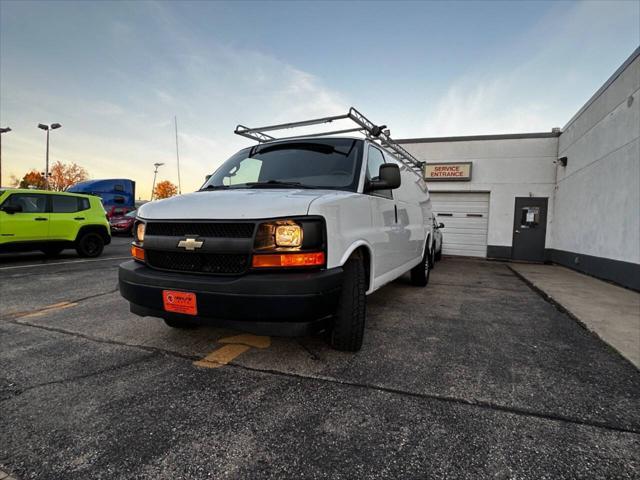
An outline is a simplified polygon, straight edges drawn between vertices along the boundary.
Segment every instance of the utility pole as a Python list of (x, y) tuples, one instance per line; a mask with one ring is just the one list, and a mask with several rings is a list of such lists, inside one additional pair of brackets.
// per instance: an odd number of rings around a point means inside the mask
[(175, 133), (176, 151), (177, 168), (178, 174), (178, 194), (181, 194), (181, 180), (180, 173), (179, 152), (178, 139), (177, 120), (177, 116), (174, 116)]
[(2, 171), (1, 152), (2, 148), (1, 146), (1, 142), (2, 134), (12, 131), (13, 130), (9, 127), (2, 127), (4, 128), (0, 128), (0, 188), (2, 185)]
[(45, 179), (45, 188), (49, 191), (49, 137), (50, 131), (56, 129), (61, 128), (62, 125), (58, 123), (54, 123), (49, 126), (45, 124), (38, 124), (38, 128), (47, 131), (46, 140), (46, 162), (44, 175)]
[(155, 166), (154, 173), (153, 183), (152, 187), (151, 196), (150, 200), (152, 201), (153, 199), (155, 186), (158, 169), (161, 166), (165, 164), (163, 163), (154, 163), (154, 168)]

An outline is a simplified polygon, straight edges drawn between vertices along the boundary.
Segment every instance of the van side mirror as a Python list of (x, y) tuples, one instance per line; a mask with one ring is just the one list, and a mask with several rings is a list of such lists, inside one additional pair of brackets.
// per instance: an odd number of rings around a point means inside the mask
[(445, 227), (445, 224), (443, 223), (439, 223), (438, 226), (439, 230), (440, 229)]
[(395, 164), (384, 164), (380, 166), (379, 171), (378, 179), (369, 181), (366, 187), (366, 191), (396, 189), (401, 185), (401, 178), (399, 166)]
[(205, 183), (208, 182), (212, 175), (210, 174), (209, 174), (205, 176)]
[(11, 205), (6, 205), (2, 207), (0, 209), (8, 214), (13, 214), (17, 213), (22, 212), (22, 206), (20, 205), (13, 205), (9, 204)]

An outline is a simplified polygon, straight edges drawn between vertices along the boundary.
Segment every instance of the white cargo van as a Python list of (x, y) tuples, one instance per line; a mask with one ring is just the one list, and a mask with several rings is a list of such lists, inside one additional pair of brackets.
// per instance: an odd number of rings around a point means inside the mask
[[(431, 206), (420, 163), (390, 138), (388, 131), (373, 124), (353, 108), (346, 115), (253, 129), (239, 126), (235, 132), (260, 142), (242, 150), (224, 162), (197, 192), (145, 204), (138, 211), (132, 253), (134, 259), (119, 266), (119, 289), (136, 315), (162, 317), (170, 327), (189, 328), (208, 322), (263, 334), (300, 335), (324, 328), (332, 348), (354, 352), (361, 348), (365, 324), (366, 296), (410, 270), (412, 284), (426, 286), (433, 260)], [(360, 132), (363, 136), (310, 135), (277, 139), (263, 132), (331, 122), (337, 120), (350, 120), (357, 126), (345, 132)]]

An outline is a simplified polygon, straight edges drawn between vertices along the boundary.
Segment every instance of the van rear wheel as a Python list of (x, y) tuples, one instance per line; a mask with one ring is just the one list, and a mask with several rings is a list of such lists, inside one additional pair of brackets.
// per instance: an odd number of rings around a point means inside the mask
[(355, 352), (360, 350), (363, 341), (366, 312), (366, 291), (365, 272), (362, 257), (352, 257), (345, 264), (343, 268), (343, 283), (337, 310), (333, 320), (333, 324), (329, 336), (329, 345), (336, 350)]
[(430, 275), (432, 261), (432, 257), (431, 250), (426, 246), (422, 261), (417, 265), (410, 271), (411, 275), (411, 283), (416, 286), (420, 286), (424, 287), (428, 284)]

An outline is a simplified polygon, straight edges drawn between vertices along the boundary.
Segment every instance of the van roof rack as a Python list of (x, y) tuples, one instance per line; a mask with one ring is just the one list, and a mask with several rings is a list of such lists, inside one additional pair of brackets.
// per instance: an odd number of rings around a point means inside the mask
[(357, 126), (345, 129), (295, 136), (280, 137), (280, 139), (306, 138), (357, 132), (365, 135), (365, 137), (393, 153), (403, 164), (416, 171), (421, 173), (425, 162), (420, 161), (390, 137), (390, 132), (385, 125), (377, 125), (369, 120), (352, 106), (347, 114), (333, 116), (254, 128), (250, 128), (238, 124), (234, 133), (263, 143), (280, 140), (264, 132), (267, 132), (329, 123), (340, 120), (351, 120)]

